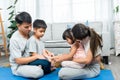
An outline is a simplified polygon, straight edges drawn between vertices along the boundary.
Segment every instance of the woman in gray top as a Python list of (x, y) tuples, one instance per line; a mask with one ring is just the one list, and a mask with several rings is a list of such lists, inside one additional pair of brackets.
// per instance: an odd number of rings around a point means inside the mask
[(99, 64), (101, 51), (102, 45), (102, 39), (94, 30), (89, 28), (82, 24), (77, 24), (72, 28), (73, 36), (75, 37), (76, 41), (81, 41), (81, 42), (84, 47), (86, 53), (86, 57), (84, 58), (79, 58), (75, 59), (71, 58), (73, 57), (72, 53), (70, 54), (65, 55), (67, 56), (63, 55), (65, 56), (59, 56), (54, 59), (57, 61), (57, 62), (65, 60), (71, 59), (76, 62), (82, 64), (80, 63), (85, 64), (87, 65), (85, 67), (80, 69), (72, 68), (67, 68), (65, 67), (61, 68), (60, 72), (59, 70), (59, 75), (60, 79), (69, 79), (67, 80), (74, 79), (81, 79), (88, 78), (97, 77), (95, 76), (99, 75), (100, 71), (100, 66)]

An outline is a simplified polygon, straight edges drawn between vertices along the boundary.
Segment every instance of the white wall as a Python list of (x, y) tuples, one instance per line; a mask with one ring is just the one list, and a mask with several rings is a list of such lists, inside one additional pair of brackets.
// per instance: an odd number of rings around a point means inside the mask
[[(56, 17), (55, 18), (54, 20), (52, 19), (54, 14), (56, 15), (58, 14), (55, 14), (55, 10), (54, 12), (50, 12), (53, 10), (50, 8), (54, 8), (52, 9), (57, 10), (54, 6), (52, 6), (53, 3), (52, 2), (53, 0), (18, 0), (17, 6), (17, 10), (18, 12), (25, 11), (29, 12), (31, 15), (33, 19), (33, 20), (37, 18), (44, 19), (48, 24), (48, 21), (55, 21)], [(113, 14), (112, 13), (113, 9), (112, 8), (112, 1), (114, 0), (95, 0), (95, 14), (94, 18), (95, 16), (95, 21), (99, 21), (98, 20), (103, 22), (103, 31), (106, 32), (108, 31), (110, 33), (108, 33), (110, 37), (110, 45), (111, 47), (114, 46), (114, 41), (113, 39), (114, 37), (112, 33), (113, 33), (112, 18), (111, 18)], [(9, 21), (7, 20), (9, 16), (8, 15), (9, 11), (5, 9), (7, 9), (7, 7), (15, 0), (0, 0), (0, 8), (3, 8), (2, 12), (1, 10), (3, 19), (4, 22), (5, 30), (7, 33), (7, 28), (9, 25)], [(65, 18), (66, 21), (71, 22), (73, 22), (72, 20), (74, 16), (69, 16), (66, 18), (65, 17), (63, 18), (61, 17), (63, 19)], [(72, 10), (71, 12), (71, 8), (73, 7), (70, 7), (70, 9), (67, 14), (71, 15), (74, 14)], [(72, 6), (71, 2), (68, 1), (70, 0), (67, 0), (65, 1), (69, 3), (65, 3), (67, 4), (71, 4)], [(69, 9), (69, 6), (66, 6), (65, 10)], [(49, 6), (48, 6), (45, 8), (45, 5), (51, 5)], [(116, 0), (119, 1), (120, 3), (120, 0)], [(45, 2), (48, 1), (47, 3)], [(44, 7), (40, 7), (43, 6), (44, 6)], [(88, 12), (87, 14), (89, 15)], [(45, 19), (48, 18), (50, 19)], [(74, 20), (75, 23), (76, 21)], [(49, 11), (48, 9), (49, 7)], [(62, 11), (61, 9), (60, 11)], [(88, 9), (87, 11), (89, 11)], [(60, 18), (60, 16), (58, 17)], [(57, 0), (54, 0), (55, 1)], [(43, 3), (45, 4), (42, 4)], [(80, 11), (79, 12), (80, 14)]]

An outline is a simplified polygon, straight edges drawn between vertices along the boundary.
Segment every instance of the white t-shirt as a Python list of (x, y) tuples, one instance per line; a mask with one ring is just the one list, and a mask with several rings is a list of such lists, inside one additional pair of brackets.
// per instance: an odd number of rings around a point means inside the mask
[(10, 55), (9, 59), (11, 67), (13, 74), (16, 74), (17, 76), (17, 72), (16, 71), (19, 66), (15, 61), (15, 58), (25, 57), (30, 56), (29, 52), (35, 52), (41, 54), (44, 48), (44, 45), (42, 41), (40, 40), (36, 40), (32, 35), (29, 39), (29, 40), (23, 37), (19, 32), (20, 31), (16, 31), (12, 36), (10, 40), (10, 46), (9, 47), (10, 51)]
[(9, 48), (10, 52), (10, 56), (9, 59), (11, 67), (13, 74), (16, 74), (17, 75), (16, 71), (18, 66), (19, 65), (15, 62), (15, 58), (19, 58), (22, 57), (23, 52), (24, 52), (27, 41), (27, 39), (22, 36), (19, 32), (20, 31), (16, 31), (12, 36), (10, 40), (10, 44)]
[[(86, 37), (86, 38), (82, 40), (82, 44), (84, 45), (85, 52), (87, 55), (87, 53), (90, 48), (90, 37)], [(95, 52), (95, 57), (101, 54), (102, 52), (101, 48), (98, 47), (97, 50), (96, 54)]]

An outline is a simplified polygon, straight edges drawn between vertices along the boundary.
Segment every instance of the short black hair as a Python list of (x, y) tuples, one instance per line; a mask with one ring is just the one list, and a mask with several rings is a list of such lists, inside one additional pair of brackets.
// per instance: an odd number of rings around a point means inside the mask
[(32, 19), (29, 13), (25, 12), (20, 12), (22, 13), (17, 14), (15, 18), (15, 20), (18, 24), (22, 24), (23, 22), (30, 23), (32, 22)]
[(67, 37), (68, 38), (72, 40), (72, 44), (73, 42), (74, 44), (75, 40), (72, 33), (71, 28), (67, 29), (64, 31), (62, 36), (65, 41)]
[(36, 19), (33, 23), (33, 28), (47, 28), (47, 26), (44, 20)]

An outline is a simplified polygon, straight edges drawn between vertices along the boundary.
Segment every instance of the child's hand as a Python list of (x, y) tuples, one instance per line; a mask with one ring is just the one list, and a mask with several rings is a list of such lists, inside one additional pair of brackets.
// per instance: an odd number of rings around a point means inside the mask
[(54, 59), (55, 62), (61, 62), (62, 61), (62, 57), (60, 56), (55, 56), (51, 58)]
[(53, 57), (54, 57), (54, 53), (50, 53), (50, 56)]
[(48, 56), (49, 58), (48, 52), (45, 50), (43, 50), (43, 56), (47, 58)]
[(53, 53), (48, 51), (49, 50), (45, 50), (48, 55), (48, 56), (53, 57), (55, 55)]
[(39, 59), (45, 59), (43, 55), (39, 54), (34, 55)]

